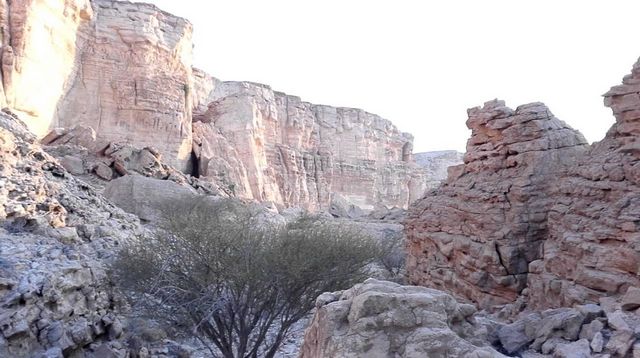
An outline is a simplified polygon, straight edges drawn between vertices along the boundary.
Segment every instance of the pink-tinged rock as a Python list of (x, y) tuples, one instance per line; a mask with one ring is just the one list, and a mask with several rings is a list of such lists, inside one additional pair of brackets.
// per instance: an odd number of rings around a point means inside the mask
[(53, 127), (71, 127), (82, 125), (94, 128), (99, 142), (123, 141), (141, 147), (156, 145), (164, 155), (164, 160), (184, 171), (191, 154), (192, 60), (192, 26), (188, 21), (159, 10), (154, 5), (108, 0), (59, 0), (55, 1), (0, 1), (0, 24), (4, 30), (0, 54), (2, 65), (0, 104), (9, 107), (24, 118), (30, 129), (39, 136), (44, 136)]
[(513, 302), (526, 286), (530, 263), (542, 258), (542, 246), (547, 234), (547, 216), (552, 202), (544, 195), (553, 189), (555, 180), (567, 171), (567, 167), (588, 148), (584, 137), (553, 116), (542, 103), (528, 104), (513, 110), (505, 106), (504, 102), (495, 100), (487, 103), (483, 107), (469, 109), (467, 125), (472, 131), (464, 158), (465, 165), (450, 169), (447, 183), (428, 193), (411, 207), (406, 226), (409, 242), (408, 273), (411, 282), (444, 290), (471, 300), (486, 309), (495, 305)]
[[(275, 91), (265, 85), (243, 82), (217, 82), (200, 73), (196, 82), (197, 103), (193, 126), (194, 136), (193, 150), (197, 160), (198, 174), (221, 185), (228, 184), (237, 196), (271, 202), (287, 207), (297, 206), (313, 210), (328, 210), (334, 194), (344, 198), (347, 204), (367, 210), (381, 206), (406, 208), (411, 202), (421, 196), (427, 185), (425, 170), (416, 165), (412, 157), (412, 136), (401, 132), (388, 120), (359, 109), (330, 107), (303, 102), (300, 98)], [(208, 100), (208, 107), (201, 106)]]
[[(640, 213), (640, 187), (636, 170), (640, 165), (640, 146), (637, 117), (640, 110), (640, 98), (634, 93), (629, 92), (629, 84), (612, 88), (605, 96), (605, 104), (611, 108), (617, 120), (603, 140), (595, 144), (583, 158), (574, 163), (568, 173), (556, 181), (558, 189), (550, 199), (554, 202), (548, 217), (549, 234), (544, 247), (542, 274), (529, 275), (530, 285), (538, 288), (531, 291), (530, 304), (534, 307), (565, 306), (586, 302), (595, 302), (605, 296), (618, 296), (630, 291), (626, 308), (640, 307), (639, 295), (632, 288), (640, 286), (640, 236), (638, 228)], [(640, 72), (634, 71), (624, 82), (640, 80)], [(560, 289), (556, 291), (551, 284), (556, 281), (561, 282)]]

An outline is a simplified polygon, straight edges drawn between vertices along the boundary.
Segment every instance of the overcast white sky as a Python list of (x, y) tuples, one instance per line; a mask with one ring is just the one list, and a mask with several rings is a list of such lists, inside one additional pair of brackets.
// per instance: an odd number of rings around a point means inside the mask
[(276, 90), (299, 96), (312, 103), (362, 108), (391, 120), (401, 129), (415, 135), (414, 152), (445, 149), (464, 150), (469, 133), (465, 125), (467, 109), (494, 98), (504, 99), (511, 108), (534, 101), (544, 101), (558, 117), (583, 132), (590, 141), (600, 140), (614, 120), (610, 111), (603, 106), (601, 95), (628, 73), (640, 54), (638, 41), (640, 1), (478, 0), (459, 1), (359, 0), (214, 0), (150, 0), (161, 8), (190, 20), (194, 24), (195, 65), (223, 80), (245, 80), (269, 84)]

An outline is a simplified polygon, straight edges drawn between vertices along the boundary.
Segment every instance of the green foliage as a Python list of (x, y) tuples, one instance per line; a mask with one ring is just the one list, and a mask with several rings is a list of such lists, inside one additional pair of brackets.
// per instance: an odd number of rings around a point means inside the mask
[(324, 292), (347, 288), (364, 278), (365, 267), (381, 255), (380, 246), (359, 228), (344, 222), (327, 221), (317, 217), (305, 216), (287, 224), (271, 222), (266, 213), (232, 200), (213, 200), (209, 198), (202, 198), (195, 201), (173, 202), (164, 223), (163, 232), (151, 240), (141, 241), (124, 248), (114, 267), (124, 287), (141, 299), (135, 303), (144, 313), (163, 320), (187, 334), (194, 335), (210, 348), (212, 355), (227, 357), (273, 357), (292, 325), (310, 313), (317, 296)]

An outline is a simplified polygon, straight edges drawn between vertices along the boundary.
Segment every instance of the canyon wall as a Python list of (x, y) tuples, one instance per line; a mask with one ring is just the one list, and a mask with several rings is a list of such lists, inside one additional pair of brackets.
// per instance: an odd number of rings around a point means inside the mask
[(482, 108), (470, 108), (467, 125), (472, 131), (462, 165), (450, 168), (447, 182), (437, 189), (430, 192), (412, 206), (406, 226), (409, 243), (408, 274), (412, 283), (434, 287), (474, 301), (484, 308), (514, 301), (526, 286), (529, 263), (541, 258), (543, 242), (547, 235), (547, 214), (552, 203), (546, 193), (554, 186), (556, 177), (563, 175), (575, 158), (587, 149), (586, 141), (582, 135), (559, 120), (541, 103), (523, 105), (514, 110), (505, 106), (504, 101), (488, 101)]
[(241, 82), (222, 82), (200, 70), (192, 69), (192, 26), (188, 21), (162, 11), (152, 5), (108, 0), (23, 0), (0, 2), (0, 20), (2, 24), (2, 102), (23, 117), (32, 131), (41, 137), (56, 127), (72, 128), (81, 125), (96, 132), (96, 150), (100, 152), (113, 142), (154, 148), (166, 163), (215, 183), (240, 197), (273, 202), (283, 207), (298, 206), (313, 210), (329, 208), (333, 200), (368, 209), (384, 206), (406, 207), (425, 190), (424, 173), (411, 159), (412, 136), (399, 132), (391, 122), (358, 109), (314, 105), (272, 90), (268, 86)]
[(290, 206), (298, 206), (312, 210), (327, 209), (332, 201), (339, 198), (364, 209), (373, 209), (378, 205), (405, 207), (423, 193), (426, 183), (424, 173), (412, 160), (412, 136), (401, 132), (390, 122), (376, 115), (358, 109), (333, 107), (308, 103), (297, 97), (274, 91), (268, 86), (244, 82), (218, 82), (204, 78), (195, 87), (201, 98), (198, 102), (211, 101), (205, 110), (197, 111), (194, 117), (194, 152), (197, 159), (198, 172), (201, 178), (210, 178), (219, 183), (233, 183), (233, 189), (238, 196)]
[(118, 140), (145, 146), (152, 145), (165, 154), (165, 160), (184, 170), (191, 155), (191, 86), (192, 26), (185, 20), (164, 12), (149, 4), (123, 2), (108, 0), (21, 0), (0, 2), (0, 18), (2, 29), (2, 102), (24, 117), (30, 130), (41, 137), (54, 127), (70, 127), (80, 124), (93, 127), (101, 140), (110, 141)]

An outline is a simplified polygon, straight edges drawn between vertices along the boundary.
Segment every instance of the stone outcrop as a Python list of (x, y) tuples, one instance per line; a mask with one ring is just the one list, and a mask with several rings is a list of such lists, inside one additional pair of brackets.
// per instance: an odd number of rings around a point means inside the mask
[(547, 215), (553, 203), (548, 193), (553, 189), (557, 178), (563, 176), (573, 161), (587, 149), (584, 137), (558, 119), (541, 103), (523, 105), (514, 110), (506, 107), (502, 101), (487, 102), (482, 108), (470, 108), (467, 126), (473, 131), (468, 143), (463, 165), (449, 168), (449, 179), (439, 188), (428, 193), (411, 207), (406, 224), (409, 245), (408, 270), (410, 282), (440, 289), (470, 300), (485, 308), (514, 301), (526, 286), (530, 263), (542, 258), (542, 245), (548, 234)]
[(448, 173), (448, 169), (449, 167), (458, 165), (463, 163), (464, 154), (453, 150), (446, 150), (442, 151), (437, 151), (414, 153), (413, 156), (416, 164), (425, 169), (425, 173), (427, 182), (427, 188), (433, 188), (439, 186), (442, 181), (446, 180)]
[(605, 94), (605, 104), (612, 109), (616, 121), (603, 140), (595, 144), (583, 159), (574, 164), (567, 175), (555, 182), (558, 187), (549, 216), (549, 235), (544, 247), (543, 260), (531, 263), (530, 287), (530, 304), (537, 307), (567, 305), (584, 302), (597, 302), (599, 297), (623, 294), (630, 287), (640, 287), (640, 96), (640, 61), (634, 67), (631, 74), (625, 77), (622, 85), (616, 86)]
[(317, 310), (306, 332), (300, 354), (300, 358), (400, 357), (407, 358), (430, 357), (502, 357), (504, 356), (486, 345), (489, 328), (481, 324), (474, 317), (476, 310), (472, 305), (458, 304), (454, 298), (446, 293), (431, 289), (413, 286), (402, 286), (394, 283), (370, 279), (345, 291), (322, 294), (316, 302)]
[(109, 142), (98, 137), (94, 128), (79, 125), (70, 129), (56, 128), (39, 141), (45, 145), (45, 150), (60, 160), (61, 165), (72, 174), (80, 177), (100, 188), (110, 181), (126, 175), (135, 174), (176, 183), (202, 194), (228, 196), (228, 188), (220, 188), (212, 182), (199, 179), (184, 173), (165, 163), (159, 150), (153, 147), (139, 148), (121, 141)]
[(420, 196), (425, 188), (424, 174), (412, 161), (412, 136), (399, 131), (390, 121), (358, 109), (330, 107), (303, 102), (300, 98), (273, 91), (269, 86), (243, 82), (220, 82), (200, 80), (205, 84), (195, 87), (201, 97), (212, 101), (205, 111), (194, 116), (194, 152), (197, 159), (198, 174), (221, 183), (232, 182), (237, 196), (276, 203), (285, 206), (298, 206), (313, 210), (329, 208), (333, 195), (339, 195), (352, 205), (371, 210), (377, 205), (405, 207)]
[(191, 152), (192, 25), (185, 20), (162, 11), (152, 5), (108, 0), (60, 0), (43, 2), (27, 1), (0, 2), (0, 20), (2, 24), (2, 66), (3, 102), (22, 115), (30, 129), (39, 136), (43, 136), (53, 127), (71, 127), (81, 124), (94, 128), (99, 138), (135, 143), (138, 147), (157, 146), (167, 161), (181, 170), (186, 169)]

